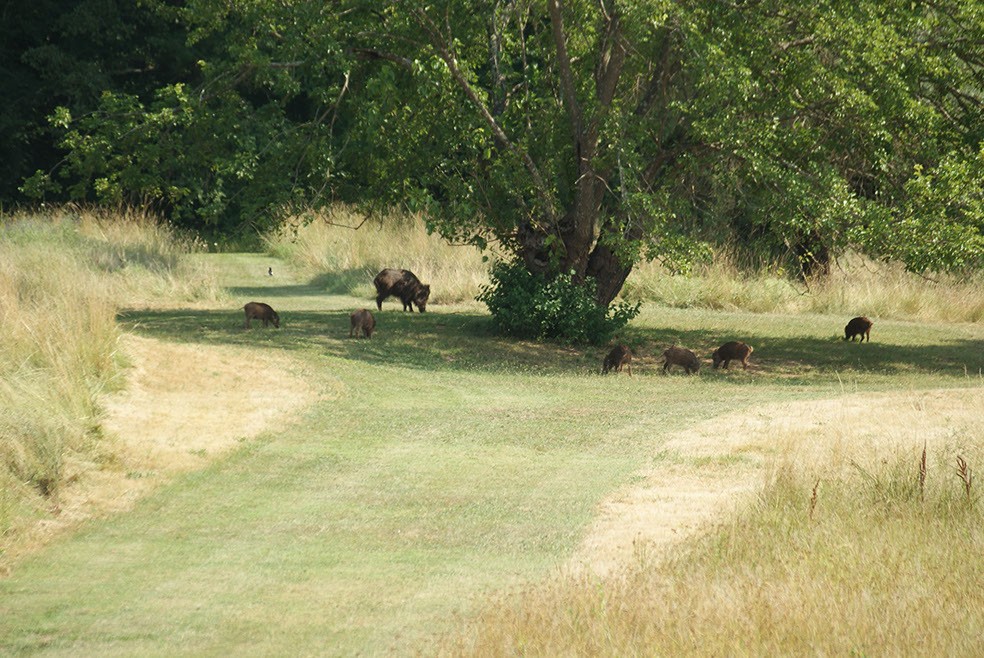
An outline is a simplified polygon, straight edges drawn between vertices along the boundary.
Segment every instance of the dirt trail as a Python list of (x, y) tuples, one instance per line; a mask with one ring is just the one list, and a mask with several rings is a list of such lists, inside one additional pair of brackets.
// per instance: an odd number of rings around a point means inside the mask
[(57, 516), (39, 522), (6, 550), (5, 559), (11, 563), (87, 519), (130, 509), (141, 496), (180, 473), (201, 468), (247, 439), (287, 422), (290, 417), (319, 398), (319, 394), (302, 375), (303, 364), (286, 355), (234, 347), (175, 344), (129, 334), (124, 336), (122, 347), (132, 363), (125, 389), (104, 399), (105, 417), (101, 425), (111, 443), (104, 456), (108, 463), (96, 468), (89, 464), (68, 464), (67, 469), (76, 471), (59, 495)]
[(608, 574), (632, 560), (637, 552), (658, 552), (709, 524), (726, 518), (760, 489), (775, 462), (790, 458), (816, 472), (833, 473), (850, 467), (851, 462), (869, 463), (901, 449), (919, 452), (926, 441), (930, 449), (962, 433), (975, 436), (978, 410), (984, 407), (984, 388), (971, 388), (865, 394), (833, 399), (769, 405), (740, 414), (714, 418), (675, 434), (662, 446), (655, 460), (658, 465), (638, 473), (635, 482), (602, 502), (593, 525), (571, 562), (571, 570)]

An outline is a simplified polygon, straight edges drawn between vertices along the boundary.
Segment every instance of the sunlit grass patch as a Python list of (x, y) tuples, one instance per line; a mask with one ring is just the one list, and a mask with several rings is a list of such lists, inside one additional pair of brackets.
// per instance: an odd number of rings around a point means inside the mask
[(432, 286), (431, 303), (450, 303), (474, 300), (481, 286), (488, 283), (487, 265), (480, 250), (469, 245), (452, 245), (435, 234), (428, 234), (420, 217), (391, 216), (368, 219), (342, 206), (329, 213), (296, 220), (266, 239), (270, 254), (284, 259), (305, 271), (329, 292), (371, 298), (376, 294), (371, 282), (379, 271), (385, 268), (409, 269), (423, 282)]

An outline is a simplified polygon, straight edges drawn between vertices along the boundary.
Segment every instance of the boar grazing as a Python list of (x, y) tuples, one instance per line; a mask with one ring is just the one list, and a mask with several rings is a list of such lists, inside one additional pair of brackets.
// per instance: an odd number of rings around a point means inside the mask
[(685, 368), (687, 374), (698, 373), (700, 366), (700, 361), (697, 355), (693, 352), (687, 349), (680, 347), (673, 346), (664, 351), (663, 355), (665, 359), (663, 370), (667, 373), (671, 365), (679, 365)]
[(866, 317), (861, 316), (851, 319), (845, 327), (845, 336), (844, 340), (848, 340), (854, 341), (855, 336), (860, 336), (860, 342), (864, 342), (866, 337), (870, 343), (870, 330), (873, 325), (872, 321)]
[(359, 337), (360, 333), (366, 338), (370, 338), (375, 327), (375, 320), (371, 312), (366, 309), (361, 309), (354, 312), (350, 315), (351, 326), (350, 333), (350, 337)]
[(245, 319), (245, 328), (250, 329), (250, 319), (261, 319), (264, 327), (271, 323), (278, 329), (280, 326), (280, 319), (278, 314), (268, 304), (257, 302), (251, 302), (244, 305)]
[(403, 309), (413, 311), (413, 305), (416, 304), (419, 312), (425, 312), (427, 302), (430, 292), (430, 286), (422, 284), (411, 271), (399, 269), (383, 269), (375, 278), (373, 282), (377, 292), (376, 302), (378, 310), (381, 310), (382, 301), (391, 296), (399, 297), (403, 303)]
[(631, 366), (632, 354), (629, 348), (624, 345), (616, 345), (604, 359), (601, 374), (606, 374), (611, 370), (618, 372), (622, 371), (623, 365), (627, 367), (629, 376), (631, 376)]
[(712, 355), (713, 366), (716, 370), (723, 361), (724, 369), (729, 369), (730, 360), (740, 360), (745, 370), (748, 366), (748, 358), (753, 351), (753, 347), (742, 342), (732, 341), (724, 344), (714, 351)]

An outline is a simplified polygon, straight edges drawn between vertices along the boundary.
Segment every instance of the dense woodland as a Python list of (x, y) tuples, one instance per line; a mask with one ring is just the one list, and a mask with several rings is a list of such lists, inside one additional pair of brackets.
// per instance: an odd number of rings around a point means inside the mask
[(975, 269), (984, 264), (984, 6), (975, 0), (822, 0), (808, 4), (771, 0), (461, 0), (365, 2), (98, 0), (6, 0), (0, 7), (0, 199), (5, 207), (70, 201), (149, 206), (179, 226), (223, 236), (249, 236), (275, 227), (287, 216), (341, 202), (421, 213), (430, 227), (453, 242), (498, 243), (530, 272), (594, 281), (599, 304), (607, 305), (617, 295), (634, 264), (651, 257), (681, 272), (725, 243), (753, 257), (785, 261), (802, 276), (822, 275), (836, 256), (848, 250), (900, 261), (916, 272)]

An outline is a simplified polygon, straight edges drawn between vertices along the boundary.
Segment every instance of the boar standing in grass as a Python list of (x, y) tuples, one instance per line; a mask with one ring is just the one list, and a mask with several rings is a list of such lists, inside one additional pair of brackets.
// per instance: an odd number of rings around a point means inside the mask
[(425, 312), (427, 302), (430, 292), (430, 286), (422, 284), (418, 278), (410, 271), (399, 269), (383, 269), (375, 278), (373, 282), (377, 292), (377, 309), (381, 311), (381, 302), (390, 296), (398, 296), (403, 303), (403, 309), (413, 311), (413, 305), (416, 304), (419, 312)]
[(851, 340), (853, 343), (855, 336), (860, 336), (860, 342), (864, 342), (866, 337), (870, 343), (870, 331), (873, 323), (869, 318), (862, 316), (852, 318), (845, 327), (845, 336), (844, 340)]
[(354, 312), (350, 315), (351, 326), (350, 333), (350, 337), (359, 337), (360, 334), (366, 338), (370, 338), (375, 327), (375, 320), (371, 312), (366, 309), (361, 309)]
[(673, 346), (664, 351), (663, 356), (665, 359), (663, 370), (668, 373), (671, 365), (679, 365), (685, 368), (687, 374), (693, 374), (698, 372), (700, 367), (700, 361), (698, 356), (690, 350), (681, 347)]
[(717, 349), (712, 355), (713, 366), (716, 370), (723, 361), (724, 369), (729, 369), (730, 360), (740, 360), (745, 370), (748, 366), (748, 358), (753, 351), (753, 347), (743, 342), (737, 341), (732, 341), (724, 344)]
[(244, 306), (245, 318), (245, 328), (249, 330), (251, 319), (261, 319), (264, 327), (271, 323), (278, 329), (280, 326), (280, 318), (276, 311), (267, 304), (258, 302), (249, 302)]
[(632, 354), (629, 348), (624, 345), (616, 345), (604, 359), (601, 374), (606, 374), (611, 370), (618, 372), (622, 371), (623, 365), (627, 367), (629, 376), (631, 376), (631, 366)]

